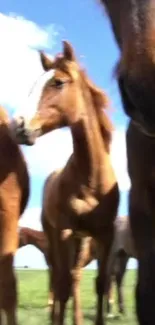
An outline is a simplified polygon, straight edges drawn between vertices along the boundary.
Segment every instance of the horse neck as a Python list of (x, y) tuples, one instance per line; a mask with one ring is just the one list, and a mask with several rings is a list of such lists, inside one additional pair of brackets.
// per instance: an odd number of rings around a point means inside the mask
[(114, 35), (115, 39), (117, 43), (120, 48), (122, 47), (121, 27), (120, 22), (120, 7), (119, 2), (123, 1), (121, 0), (117, 0), (117, 2), (109, 0), (100, 0), (101, 2), (105, 7), (108, 15), (110, 19), (111, 25)]
[(22, 241), (22, 238), (20, 241), (20, 247), (28, 245), (32, 245), (34, 246), (42, 252), (44, 253), (45, 249), (45, 238), (43, 237), (43, 233), (39, 231), (31, 230), (30, 230), (26, 232), (25, 231), (24, 236), (26, 240)]
[(83, 114), (80, 120), (71, 126), (71, 130), (73, 141), (73, 160), (75, 165), (77, 169), (77, 176), (79, 171), (81, 176), (82, 174), (83, 178), (82, 180), (86, 183), (84, 185), (89, 186), (87, 187), (95, 188), (99, 181), (100, 173), (103, 169), (103, 167), (106, 163), (107, 159), (109, 159), (109, 155), (106, 150), (104, 141), (103, 137), (101, 133), (100, 127), (96, 112), (92, 109), (88, 114)]
[(139, 72), (144, 71), (148, 71), (148, 67), (154, 67), (154, 63), (155, 59), (154, 55), (155, 39), (155, 26), (154, 22), (155, 12), (154, 0), (133, 0), (129, 0), (125, 1), (123, 0), (119, 0), (116, 2), (112, 0), (103, 0), (100, 2), (105, 5), (110, 19), (115, 38), (122, 52), (123, 60), (123, 64), (122, 69), (126, 67), (130, 70), (136, 67)]

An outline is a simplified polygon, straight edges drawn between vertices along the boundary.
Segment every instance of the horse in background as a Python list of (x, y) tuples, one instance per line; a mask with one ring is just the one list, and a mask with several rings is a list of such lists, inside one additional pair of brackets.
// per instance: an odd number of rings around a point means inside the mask
[[(47, 239), (44, 232), (42, 231), (35, 230), (28, 227), (20, 227), (19, 230), (19, 243), (18, 248), (21, 248), (28, 245), (32, 245), (39, 249), (41, 253), (43, 253), (46, 263), (50, 269), (47, 252), (47, 246), (48, 244)], [(50, 272), (49, 274), (49, 290), (48, 305), (48, 306), (50, 309), (53, 304), (53, 290), (52, 283), (50, 280), (51, 279)], [(48, 272), (49, 272), (49, 268), (48, 270)]]
[[(114, 235), (114, 223), (117, 213), (119, 198), (118, 185), (110, 159), (110, 149), (111, 135), (113, 128), (111, 123), (104, 110), (108, 105), (108, 99), (105, 93), (90, 80), (77, 61), (72, 46), (64, 40), (63, 45), (63, 53), (50, 60), (42, 51), (39, 56), (45, 71), (51, 71), (51, 77), (46, 83), (43, 89), (36, 114), (29, 122), (22, 118), (16, 120), (16, 131), (19, 141), (24, 144), (33, 145), (37, 137), (56, 129), (68, 126), (71, 130), (73, 141), (73, 152), (66, 165), (61, 172), (57, 172), (50, 176), (44, 188), (44, 213), (42, 217), (42, 224), (49, 241), (49, 257), (53, 266), (52, 276), (55, 299), (51, 320), (55, 324), (63, 325), (67, 301), (72, 291), (76, 298), (76, 313), (74, 313), (74, 323), (78, 325), (82, 324), (82, 318), (78, 288), (76, 285), (81, 268), (81, 248), (89, 235), (97, 241), (98, 275), (96, 281), (97, 306), (96, 325), (104, 324), (103, 309), (103, 296), (106, 292), (106, 270), (108, 258)], [(75, 252), (75, 243), (78, 248)]]
[[(129, 258), (133, 258), (137, 259), (137, 256), (134, 245), (128, 217), (126, 216), (122, 216), (118, 218), (117, 218), (115, 222), (115, 233), (113, 243), (110, 254), (108, 264), (108, 272), (107, 270), (109, 281), (111, 287), (111, 283), (113, 275), (114, 273), (117, 290), (117, 296), (119, 312), (121, 315), (125, 314), (124, 301), (122, 290), (122, 282), (125, 274), (127, 263), (129, 259)], [(111, 314), (112, 306), (113, 305), (108, 302), (107, 313)]]
[(10, 121), (6, 111), (4, 108), (0, 107), (0, 180), (0, 324), (17, 325), (16, 309), (17, 307), (17, 297), (16, 278), (13, 267), (14, 256), (18, 247), (18, 222), (20, 217), (24, 211), (29, 197), (29, 178), (26, 163), (19, 147), (17, 144), (10, 127)]
[(155, 324), (155, 310), (154, 306), (155, 296), (155, 251), (154, 247), (155, 237), (155, 202), (154, 198), (155, 194), (155, 36), (155, 4), (153, 0), (117, 0), (100, 0), (100, 3), (105, 6), (107, 13), (109, 17), (115, 38), (120, 50), (120, 61), (116, 69), (116, 75), (124, 109), (125, 112), (131, 120), (128, 127), (126, 140), (127, 142), (127, 149), (128, 171), (131, 182), (131, 187), (129, 197), (129, 212), (130, 224), (135, 248), (137, 253), (138, 263), (138, 273), (136, 291), (136, 311), (139, 323), (142, 325), (151, 325)]

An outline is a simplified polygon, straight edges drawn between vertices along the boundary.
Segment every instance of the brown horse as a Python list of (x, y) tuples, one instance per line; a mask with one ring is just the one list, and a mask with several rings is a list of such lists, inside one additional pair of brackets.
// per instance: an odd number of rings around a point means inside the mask
[[(44, 255), (45, 260), (48, 266), (49, 266), (49, 264), (47, 252), (47, 246), (48, 244), (47, 239), (44, 232), (42, 231), (35, 230), (27, 227), (20, 227), (19, 230), (19, 243), (18, 248), (21, 248), (28, 245), (32, 245), (39, 249)], [(53, 292), (52, 283), (53, 282), (49, 281), (49, 292), (48, 305), (50, 308), (53, 304)], [(50, 279), (51, 279), (50, 275), (49, 278)]]
[(128, 170), (131, 181), (131, 188), (129, 198), (129, 214), (132, 233), (138, 259), (138, 272), (136, 292), (136, 309), (139, 322), (142, 325), (151, 325), (155, 324), (155, 310), (154, 306), (155, 296), (155, 251), (154, 247), (155, 239), (155, 202), (154, 198), (155, 194), (155, 180), (154, 182), (155, 169), (155, 78), (155, 4), (154, 0), (117, 0), (99, 0), (105, 6), (111, 22), (116, 41), (120, 49), (120, 63), (117, 70), (118, 82), (125, 112), (131, 119), (127, 133), (127, 146)]
[[(52, 318), (55, 324), (63, 324), (66, 305), (71, 291), (72, 277), (75, 284), (79, 274), (79, 266), (81, 262), (80, 248), (83, 243), (81, 236), (91, 236), (97, 240), (98, 244), (98, 276), (96, 282), (96, 290), (98, 298), (97, 307), (96, 324), (100, 325), (104, 323), (103, 312), (103, 294), (105, 293), (106, 269), (108, 257), (113, 238), (114, 230), (114, 222), (117, 212), (119, 200), (119, 195), (118, 186), (110, 160), (109, 149), (111, 137), (112, 126), (104, 110), (107, 105), (107, 97), (103, 91), (95, 86), (81, 68), (76, 60), (72, 46), (64, 40), (63, 45), (63, 54), (56, 56), (53, 62), (49, 59), (41, 52), (40, 56), (43, 67), (45, 71), (51, 71), (51, 78), (46, 83), (43, 89), (36, 115), (27, 123), (23, 119), (16, 121), (17, 125), (18, 137), (23, 144), (29, 145), (34, 143), (37, 135), (42, 135), (55, 129), (66, 126), (70, 127), (73, 140), (73, 153), (63, 170), (59, 173), (54, 173), (46, 184), (47, 195), (45, 195), (44, 203), (45, 207), (42, 222), (50, 244), (49, 254), (53, 265), (53, 283), (56, 300), (54, 305)], [(81, 316), (80, 307), (74, 317), (74, 322), (81, 325)], [(74, 243), (78, 241), (79, 249), (75, 252)], [(74, 293), (77, 289), (76, 284), (72, 288)], [(78, 298), (76, 302), (79, 307)], [(52, 71), (54, 74), (52, 78)]]
[(17, 325), (16, 314), (17, 300), (16, 279), (13, 268), (13, 259), (18, 246), (18, 234), (17, 230), (19, 217), (23, 212), (27, 204), (29, 193), (29, 179), (26, 164), (20, 149), (16, 143), (9, 126), (10, 121), (5, 110), (0, 106), (0, 180), (0, 324), (4, 324), (13, 325)]

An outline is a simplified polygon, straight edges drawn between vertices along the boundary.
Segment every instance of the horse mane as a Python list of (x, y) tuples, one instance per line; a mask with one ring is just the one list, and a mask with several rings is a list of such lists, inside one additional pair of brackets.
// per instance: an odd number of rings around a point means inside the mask
[(100, 127), (101, 133), (105, 142), (105, 146), (108, 153), (110, 150), (110, 145), (112, 138), (112, 132), (114, 129), (114, 128), (110, 120), (106, 114), (104, 110), (109, 107), (109, 103), (110, 103), (108, 96), (106, 95), (104, 91), (103, 91), (92, 82), (88, 77), (85, 71), (83, 70), (81, 70), (81, 76), (84, 82), (88, 88), (91, 95), (92, 100), (93, 104), (98, 120)]

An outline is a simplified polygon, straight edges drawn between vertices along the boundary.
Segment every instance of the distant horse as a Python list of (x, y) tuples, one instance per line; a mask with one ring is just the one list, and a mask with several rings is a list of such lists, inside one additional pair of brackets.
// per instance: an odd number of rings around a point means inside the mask
[(14, 139), (10, 127), (10, 121), (6, 111), (0, 106), (0, 324), (16, 325), (17, 323), (16, 315), (17, 301), (17, 296), (16, 279), (13, 267), (13, 259), (18, 246), (18, 234), (17, 230), (19, 217), (23, 212), (27, 203), (29, 195), (29, 178), (26, 164), (21, 151)]
[(127, 148), (128, 170), (131, 181), (131, 188), (129, 198), (129, 214), (132, 233), (138, 259), (138, 272), (136, 292), (136, 307), (138, 319), (141, 325), (151, 325), (155, 324), (155, 310), (154, 306), (155, 296), (155, 251), (154, 247), (155, 239), (155, 145), (155, 22), (155, 4), (154, 0), (99, 0), (104, 5), (109, 16), (116, 41), (120, 49), (120, 62), (116, 70), (121, 95), (125, 112), (131, 119), (127, 133)]
[[(123, 216), (116, 219), (115, 224), (115, 232), (113, 244), (111, 250), (109, 257), (108, 268), (107, 273), (108, 271), (108, 276), (110, 285), (111, 287), (111, 283), (113, 274), (114, 274), (117, 287), (118, 305), (120, 314), (124, 314), (125, 313), (124, 306), (124, 301), (122, 291), (122, 284), (123, 278), (125, 273), (128, 260), (132, 257), (137, 259), (137, 255), (135, 249), (132, 236), (129, 222), (129, 218), (127, 216)], [(108, 300), (107, 304), (108, 304), (107, 311), (110, 315), (112, 306)]]
[[(44, 255), (45, 260), (48, 266), (49, 266), (49, 264), (47, 252), (47, 248), (48, 242), (47, 244), (47, 239), (44, 232), (42, 231), (35, 230), (27, 227), (20, 227), (19, 230), (19, 246), (17, 247), (21, 248), (28, 245), (32, 245), (39, 249)], [(53, 293), (52, 282), (50, 281), (51, 277), (49, 275), (49, 292), (48, 305), (50, 308), (53, 304)]]
[[(79, 294), (76, 284), (81, 268), (81, 248), (85, 239), (81, 236), (91, 236), (97, 240), (98, 264), (98, 276), (96, 280), (96, 292), (98, 297), (97, 306), (96, 325), (102, 325), (104, 321), (103, 314), (103, 296), (105, 292), (106, 274), (106, 270), (108, 258), (113, 239), (114, 231), (114, 222), (117, 212), (119, 200), (119, 195), (118, 186), (109, 155), (112, 125), (105, 113), (105, 109), (108, 103), (107, 97), (101, 89), (96, 87), (81, 68), (76, 59), (72, 46), (64, 40), (63, 45), (63, 53), (56, 56), (54, 60), (48, 59), (42, 51), (40, 55), (42, 65), (45, 71), (51, 71), (51, 78), (46, 82), (41, 95), (36, 115), (28, 122), (22, 118), (16, 121), (16, 130), (18, 134), (18, 139), (22, 144), (32, 145), (38, 135), (42, 135), (55, 129), (69, 126), (71, 130), (73, 141), (73, 153), (62, 171), (54, 173), (48, 180), (46, 184), (46, 190), (44, 194), (44, 214), (42, 219), (43, 227), (48, 238), (49, 244), (49, 253), (53, 270), (52, 274), (55, 297), (55, 301), (52, 314), (53, 324), (63, 324), (66, 305), (72, 289), (76, 297), (76, 313), (74, 313), (74, 323), (79, 325), (82, 321)], [(75, 244), (79, 247), (76, 251), (74, 250)], [(74, 283), (71, 289), (72, 278)]]

